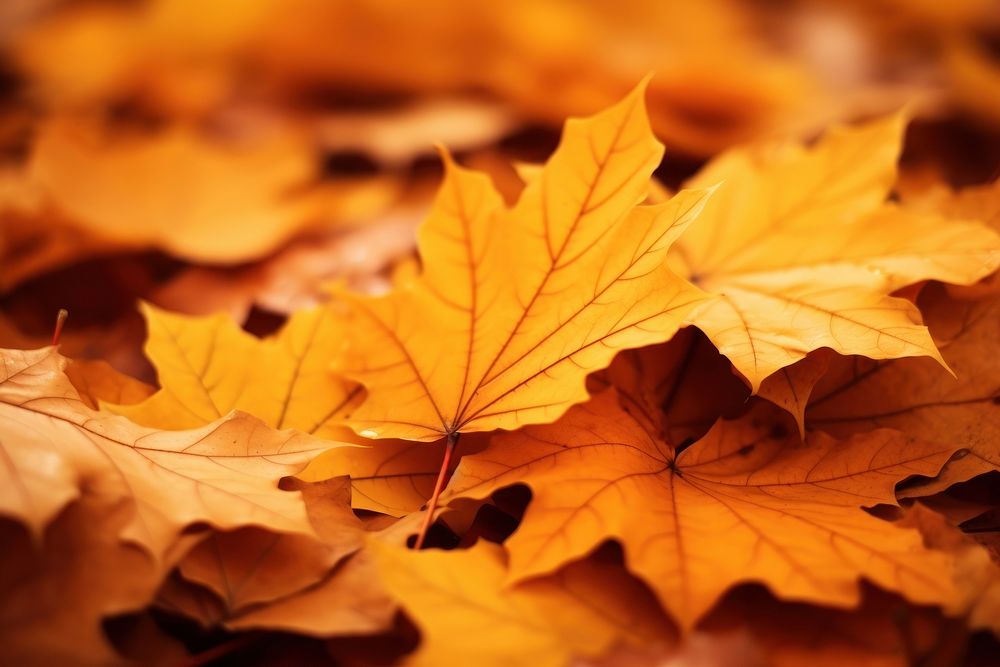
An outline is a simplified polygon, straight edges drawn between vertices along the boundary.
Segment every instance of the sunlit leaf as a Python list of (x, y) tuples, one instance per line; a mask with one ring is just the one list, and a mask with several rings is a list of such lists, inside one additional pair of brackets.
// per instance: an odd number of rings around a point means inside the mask
[(644, 578), (683, 627), (690, 628), (730, 586), (746, 581), (761, 581), (779, 597), (846, 607), (858, 602), (858, 581), (863, 577), (919, 603), (945, 603), (955, 598), (954, 584), (939, 575), (950, 564), (947, 555), (924, 549), (916, 532), (897, 528), (862, 511), (863, 506), (894, 502), (894, 484), (914, 474), (934, 475), (957, 447), (905, 437), (891, 431), (878, 431), (840, 442), (825, 436), (812, 436), (804, 444), (758, 411), (738, 421), (719, 422), (703, 439), (678, 454), (622, 409), (612, 391), (568, 412), (560, 422), (496, 437), (488, 450), (464, 459), (443, 499), (488, 496), (492, 491), (518, 482), (531, 486), (533, 497), (521, 525), (506, 544), (511, 554), (511, 579), (518, 580), (549, 572), (589, 552), (608, 538), (621, 541), (629, 569)]
[(640, 87), (615, 107), (589, 119), (569, 121), (562, 142), (536, 180), (527, 186), (513, 209), (506, 210), (486, 176), (461, 169), (445, 158), (448, 172), (431, 213), (420, 232), (420, 250), (425, 272), (413, 282), (380, 299), (348, 296), (355, 316), (347, 329), (352, 343), (339, 368), (368, 389), (368, 399), (352, 415), (352, 423), (363, 435), (432, 441), (456, 432), (515, 428), (521, 424), (552, 420), (574, 403), (586, 399), (585, 375), (609, 363), (616, 350), (669, 340), (688, 311), (703, 298), (700, 292), (670, 272), (665, 263), (666, 249), (705, 205), (707, 191), (684, 191), (663, 205), (639, 206), (663, 149), (650, 132)]

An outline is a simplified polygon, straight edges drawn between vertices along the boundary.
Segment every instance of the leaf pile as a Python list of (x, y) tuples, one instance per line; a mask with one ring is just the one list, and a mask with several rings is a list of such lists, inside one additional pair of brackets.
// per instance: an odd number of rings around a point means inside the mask
[[(299, 82), (348, 62), (353, 40), (335, 57), (290, 47), (288, 17), (264, 1), (236, 27), (200, 4), (219, 70), (199, 88), (183, 76), (187, 54), (157, 44), (198, 2), (82, 9), (24, 31), (13, 50), (54, 112), (35, 128), (28, 157), (0, 181), (4, 227), (0, 375), (0, 663), (16, 665), (219, 664), (635, 665), (968, 664), (1000, 646), (1000, 349), (1000, 184), (951, 190), (904, 167), (909, 119), (899, 112), (848, 125), (830, 124), (817, 140), (766, 138), (721, 150), (749, 132), (741, 125), (725, 140), (670, 123), (671, 104), (655, 104), (685, 77), (647, 80), (595, 116), (570, 119), (544, 163), (476, 169), (440, 147), (444, 173), (416, 233), (416, 253), (363, 235), (357, 246), (330, 232), (352, 218), (400, 213), (400, 175), (319, 179), (303, 127), (249, 140), (195, 132), (185, 120), (156, 133), (107, 132), (105, 120), (74, 115), (119, 94), (141, 121), (144, 104), (201, 123), (236, 78), (235, 62)], [(28, 306), (51, 280), (73, 283), (79, 268), (116, 273), (132, 292), (105, 295), (89, 321), (42, 346)], [(507, 95), (528, 116), (562, 115), (561, 101), (537, 102), (552, 61), (515, 81), (498, 62), (471, 83)], [(665, 153), (654, 126), (709, 161), (671, 188), (656, 180)], [(330, 15), (387, 34), (413, 9), (387, 16), (367, 3), (324, 10), (299, 0), (306, 19)], [(334, 248), (340, 260), (379, 245), (386, 252), (358, 271), (301, 268)], [(54, 63), (97, 33), (130, 58)], [(501, 21), (467, 28), (511, 41), (534, 11), (516, 2)], [(398, 87), (449, 73), (414, 56)], [(375, 82), (391, 78), (395, 64), (388, 54), (358, 70)], [(129, 313), (110, 330), (100, 326), (119, 309)], [(430, 2), (414, 21), (449, 9)], [(128, 355), (139, 330), (145, 356)], [(431, 24), (437, 35), (456, 35), (445, 22)], [(588, 95), (604, 101), (606, 80)], [(587, 60), (576, 42), (564, 52)]]

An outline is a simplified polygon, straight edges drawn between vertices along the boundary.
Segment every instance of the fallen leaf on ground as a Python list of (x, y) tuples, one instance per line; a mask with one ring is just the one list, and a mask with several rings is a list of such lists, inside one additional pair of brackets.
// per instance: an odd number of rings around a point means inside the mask
[(758, 391), (758, 395), (785, 410), (794, 417), (801, 437), (805, 438), (805, 414), (812, 391), (828, 369), (833, 355), (830, 350), (824, 348), (810, 353), (807, 357), (781, 369), (764, 379)]
[(914, 304), (888, 295), (896, 289), (930, 278), (958, 284), (971, 284), (1000, 267), (1000, 235), (978, 222), (948, 220), (939, 215), (919, 215), (885, 202), (894, 181), (904, 122), (899, 115), (855, 128), (832, 130), (808, 150), (797, 144), (779, 144), (731, 150), (711, 162), (688, 185), (695, 188), (722, 182), (696, 223), (691, 225), (670, 253), (675, 270), (715, 296), (691, 312), (687, 321), (702, 329), (756, 391), (766, 377), (823, 346), (842, 354), (856, 354), (878, 359), (919, 356), (941, 359)]
[(940, 344), (943, 356), (958, 378), (950, 378), (933, 360), (909, 359), (881, 363), (861, 358), (840, 359), (816, 389), (806, 415), (809, 426), (842, 436), (878, 428), (894, 428), (961, 449), (960, 456), (948, 464), (940, 477), (922, 487), (922, 493), (928, 494), (987, 471), (1000, 469), (1000, 365), (993, 349), (1000, 337), (1000, 299), (995, 297), (980, 301), (949, 300), (944, 289), (927, 289), (921, 302)]
[(390, 627), (397, 610), (397, 604), (378, 582), (378, 574), (369, 554), (363, 551), (350, 557), (330, 573), (328, 577), (315, 586), (261, 608), (251, 610), (228, 622), (227, 626), (233, 629), (269, 628), (321, 637), (371, 634), (384, 631)]
[(162, 559), (185, 527), (200, 521), (222, 529), (253, 525), (291, 533), (312, 533), (300, 494), (278, 490), (277, 479), (297, 472), (325, 448), (323, 442), (297, 432), (276, 432), (250, 416), (236, 412), (196, 430), (178, 432), (160, 431), (138, 426), (121, 417), (94, 412), (85, 405), (63, 372), (66, 362), (51, 347), (33, 351), (3, 351), (0, 381), (0, 421), (3, 430), (4, 490), (0, 495), (0, 513), (23, 522), (38, 539), (57, 515), (88, 489), (101, 489), (101, 493), (133, 505), (133, 512), (121, 530), (120, 538), (145, 547), (155, 559)]
[[(0, 663), (15, 665), (107, 665), (122, 662), (108, 642), (101, 623), (107, 617), (140, 609), (149, 603), (156, 591), (160, 574), (156, 565), (140, 547), (123, 543), (118, 534), (129, 527), (133, 512), (129, 502), (95, 491), (84, 492), (46, 527), (44, 544), (33, 540), (24, 527), (8, 520), (0, 520), (0, 540), (4, 544), (0, 559)], [(7, 479), (4, 484), (7, 489), (17, 482)]]
[(460, 169), (446, 157), (446, 177), (432, 211), (420, 230), (419, 245), (424, 271), (417, 280), (380, 299), (346, 295), (354, 310), (347, 329), (351, 344), (338, 369), (366, 386), (369, 398), (351, 415), (351, 423), (362, 435), (431, 441), (460, 432), (515, 428), (525, 423), (553, 420), (572, 404), (586, 399), (585, 375), (608, 364), (617, 350), (668, 340), (702, 294), (668, 270), (663, 259), (672, 240), (696, 217), (708, 198), (707, 191), (685, 191), (660, 206), (639, 206), (663, 149), (650, 132), (642, 99), (645, 87), (640, 86), (618, 105), (589, 119), (569, 121), (561, 144), (535, 182), (528, 184), (514, 208), (507, 210), (486, 176)]
[(190, 317), (167, 312), (145, 303), (142, 308), (149, 330), (145, 351), (157, 370), (160, 390), (145, 401), (132, 405), (106, 405), (102, 407), (145, 425), (159, 428), (180, 429), (202, 426), (234, 410), (245, 411), (277, 429), (294, 428), (323, 438), (340, 439), (350, 432), (339, 423), (360, 393), (358, 387), (334, 376), (329, 367), (332, 358), (344, 339), (344, 327), (333, 310), (325, 307), (295, 313), (276, 335), (261, 340), (240, 329), (226, 313), (203, 317)]
[(758, 411), (734, 422), (721, 421), (701, 440), (678, 454), (618, 406), (618, 398), (611, 390), (568, 412), (559, 422), (495, 437), (487, 451), (464, 458), (441, 501), (465, 497), (481, 498), (504, 486), (522, 482), (532, 488), (533, 498), (518, 530), (506, 543), (511, 553), (510, 579), (516, 581), (547, 573), (586, 554), (607, 539), (621, 540), (629, 568), (648, 582), (677, 621), (689, 630), (731, 586), (744, 582), (762, 582), (780, 598), (847, 607), (858, 603), (858, 581), (864, 577), (917, 603), (948, 603), (956, 597), (953, 584), (938, 573), (947, 572), (951, 562), (944, 553), (924, 549), (916, 532), (893, 526), (862, 511), (863, 506), (894, 502), (894, 485), (914, 474), (935, 475), (958, 446), (923, 441), (886, 430), (862, 435), (843, 441), (817, 434), (799, 446), (797, 437)]
[[(178, 127), (149, 136), (109, 139), (97, 129), (70, 118), (53, 120), (38, 137), (29, 166), (29, 178), (43, 190), (48, 201), (74, 226), (117, 247), (158, 248), (180, 258), (211, 263), (231, 264), (256, 259), (271, 251), (299, 231), (339, 214), (331, 199), (312, 186), (319, 169), (309, 145), (293, 136), (265, 137), (255, 144), (231, 145), (205, 137), (192, 130)], [(339, 201), (350, 202), (349, 193), (340, 192)]]
[(953, 553), (956, 563), (956, 582), (962, 593), (960, 612), (967, 617), (970, 627), (987, 629), (1000, 634), (1000, 565), (992, 560), (988, 551), (969, 536), (953, 526), (941, 515), (917, 503), (910, 508), (899, 524), (913, 527), (919, 530), (929, 546)]
[(699, 627), (695, 635), (713, 639), (720, 633), (744, 632), (749, 635), (751, 647), (761, 656), (761, 664), (770, 667), (799, 667), (806, 664), (818, 667), (840, 667), (844, 665), (856, 665), (868, 667), (910, 667), (915, 659), (929, 665), (949, 665), (961, 660), (968, 631), (957, 621), (945, 619), (938, 610), (910, 605), (897, 597), (866, 586), (861, 604), (856, 609), (840, 610), (796, 603), (778, 602), (761, 590), (752, 588), (737, 590), (726, 598)]
[(730, 362), (718, 352), (708, 339), (697, 329), (684, 328), (668, 343), (620, 352), (608, 368), (588, 378), (588, 387), (593, 395), (610, 386), (614, 386), (625, 409), (651, 433), (656, 433), (674, 447), (701, 438), (721, 416), (733, 417), (745, 410), (749, 394), (743, 382), (732, 372)]
[(344, 445), (332, 447), (315, 459), (298, 477), (306, 481), (318, 481), (341, 475), (349, 475), (352, 489), (352, 505), (356, 508), (374, 511), (397, 517), (419, 510), (431, 495), (444, 453), (444, 443), (431, 444), (392, 439), (379, 441), (372, 446), (360, 445)]
[(648, 592), (618, 568), (590, 561), (579, 562), (550, 577), (512, 587), (505, 587), (506, 567), (502, 547), (481, 541), (466, 551), (414, 551), (383, 544), (372, 544), (380, 580), (422, 629), (422, 643), (410, 660), (413, 665), (441, 665), (459, 660), (467, 664), (488, 665), (534, 664), (543, 667), (559, 667), (569, 664), (573, 657), (597, 657), (618, 643), (670, 644), (675, 640), (674, 631)]

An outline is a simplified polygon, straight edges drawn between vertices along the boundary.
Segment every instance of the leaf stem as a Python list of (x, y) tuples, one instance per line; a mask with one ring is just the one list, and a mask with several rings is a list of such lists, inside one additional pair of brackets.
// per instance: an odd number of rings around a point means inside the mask
[(432, 496), (429, 500), (427, 513), (422, 524), (416, 541), (414, 545), (414, 550), (419, 550), (422, 548), (431, 524), (433, 520), (433, 516), (436, 509), (439, 497), (443, 489), (451, 463), (452, 456), (461, 434), (456, 432), (448, 435), (444, 454), (441, 465)]
[(59, 345), (62, 331), (66, 320), (69, 314), (67, 309), (62, 308), (58, 311), (55, 325), (52, 338), (51, 345), (55, 346)]

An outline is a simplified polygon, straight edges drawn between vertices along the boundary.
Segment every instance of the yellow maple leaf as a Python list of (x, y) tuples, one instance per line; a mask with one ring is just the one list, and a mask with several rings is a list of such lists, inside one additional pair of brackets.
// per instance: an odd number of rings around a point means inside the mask
[(516, 428), (522, 424), (555, 419), (572, 404), (586, 399), (585, 375), (608, 364), (617, 350), (668, 340), (691, 308), (703, 298), (701, 292), (673, 274), (664, 263), (667, 248), (706, 203), (708, 191), (683, 191), (662, 205), (642, 206), (650, 175), (659, 162), (663, 147), (651, 134), (642, 99), (645, 86), (640, 86), (618, 105), (589, 119), (568, 121), (562, 142), (536, 180), (526, 187), (516, 205), (508, 211), (486, 176), (461, 169), (445, 158), (447, 175), (430, 215), (420, 230), (419, 245), (425, 271), (415, 281), (380, 299), (346, 295), (353, 308), (349, 348), (338, 369), (366, 386), (369, 398), (352, 414), (352, 423), (363, 435), (431, 441), (460, 432)]
[(279, 531), (308, 534), (313, 532), (299, 494), (278, 490), (277, 479), (297, 472), (325, 448), (323, 441), (298, 433), (274, 431), (248, 415), (235, 412), (198, 429), (170, 433), (138, 426), (121, 417), (95, 412), (85, 405), (63, 372), (65, 361), (51, 347), (35, 351), (3, 351), (0, 378), (0, 429), (5, 434), (0, 445), (6, 465), (1, 470), (3, 485), (0, 495), (0, 514), (22, 521), (39, 540), (46, 526), (90, 486), (97, 486), (105, 494), (131, 504), (135, 510), (122, 529), (121, 537), (143, 546), (158, 560), (174, 544), (184, 526), (200, 521), (222, 528), (256, 525)]
[(505, 588), (506, 567), (502, 547), (481, 541), (468, 550), (446, 551), (413, 551), (372, 540), (369, 547), (375, 554), (380, 580), (410, 614), (423, 631), (422, 643), (408, 664), (419, 665), (465, 664), (489, 666), (528, 664), (544, 667), (562, 667), (574, 657), (598, 657), (616, 643), (653, 645), (673, 642), (673, 630), (647, 592), (618, 568), (583, 560), (555, 575), (511, 588)]
[[(299, 474), (300, 480), (319, 481), (342, 475), (350, 475), (353, 507), (400, 516), (418, 509), (430, 498), (444, 449), (400, 440), (381, 440), (376, 447), (368, 446), (369, 441), (357, 436), (342, 423), (360, 397), (360, 386), (335, 376), (329, 367), (331, 357), (344, 341), (343, 325), (332, 308), (318, 308), (295, 312), (276, 334), (263, 340), (245, 332), (225, 313), (200, 318), (171, 313), (144, 303), (141, 307), (149, 332), (145, 351), (157, 370), (160, 390), (141, 402), (126, 405), (102, 403), (102, 408), (154, 428), (181, 429), (201, 427), (234, 410), (246, 411), (274, 428), (293, 428), (334, 442)], [(463, 441), (463, 451), (473, 451), (474, 442)]]
[(671, 263), (679, 272), (715, 296), (697, 307), (688, 320), (703, 330), (756, 391), (766, 377), (821, 347), (829, 347), (842, 354), (857, 354), (879, 359), (913, 356), (940, 357), (914, 305), (888, 295), (896, 289), (928, 278), (969, 285), (1000, 266), (1000, 236), (980, 223), (953, 221), (934, 215), (919, 215), (885, 203), (896, 174), (896, 163), (904, 122), (899, 115), (856, 128), (831, 131), (812, 148), (783, 144), (733, 150), (715, 159), (688, 184), (693, 187), (723, 182), (696, 224), (692, 225), (672, 251)]
[(350, 434), (339, 422), (360, 392), (357, 386), (334, 376), (329, 368), (330, 360), (343, 341), (343, 329), (335, 314), (328, 307), (296, 312), (278, 333), (271, 338), (259, 339), (243, 331), (225, 314), (203, 317), (191, 317), (167, 312), (145, 303), (141, 308), (149, 329), (145, 352), (156, 368), (161, 389), (146, 400), (132, 405), (102, 405), (107, 409), (147, 426), (169, 429), (194, 428), (213, 421), (233, 410), (246, 411), (276, 429), (292, 428), (324, 438), (337, 439)]
[(935, 475), (956, 448), (880, 431), (840, 442), (820, 434), (795, 447), (798, 437), (774, 431), (765, 414), (754, 413), (734, 422), (720, 421), (703, 439), (678, 454), (621, 408), (613, 390), (569, 411), (561, 421), (495, 437), (487, 451), (464, 458), (441, 501), (464, 497), (482, 498), (502, 487), (522, 482), (530, 486), (534, 495), (520, 526), (506, 544), (511, 554), (511, 579), (518, 580), (546, 573), (589, 552), (606, 539), (621, 540), (629, 569), (645, 579), (682, 626), (690, 629), (728, 588), (745, 581), (764, 583), (779, 597), (847, 607), (858, 602), (857, 582), (863, 577), (920, 603), (951, 602), (955, 593), (951, 582), (938, 574), (950, 565), (946, 555), (921, 548), (920, 535), (891, 525), (864, 512), (861, 506), (894, 502), (894, 485), (913, 474)]

